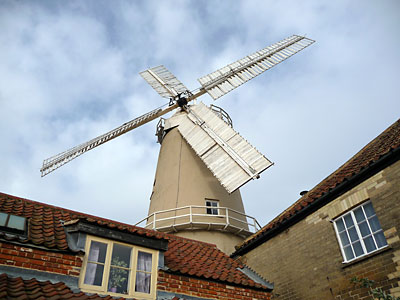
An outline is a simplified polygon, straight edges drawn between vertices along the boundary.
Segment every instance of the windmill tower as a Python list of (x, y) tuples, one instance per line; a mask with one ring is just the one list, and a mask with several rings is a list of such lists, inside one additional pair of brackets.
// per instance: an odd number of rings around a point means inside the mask
[(84, 153), (110, 140), (176, 109), (176, 113), (167, 120), (161, 119), (158, 125), (157, 135), (161, 146), (148, 216), (146, 218), (146, 227), (217, 244), (219, 248), (228, 253), (233, 251), (233, 246), (259, 228), (255, 219), (245, 215), (243, 204), (238, 188), (252, 179), (259, 178), (259, 174), (273, 164), (234, 130), (230, 118), (223, 109), (214, 106), (208, 107), (202, 103), (188, 104), (206, 92), (215, 100), (312, 44), (314, 41), (302, 36), (294, 35), (243, 58), (199, 79), (201, 87), (190, 92), (178, 79), (162, 65), (139, 73), (161, 96), (171, 100), (164, 107), (158, 108), (130, 121), (111, 131), (80, 145), (45, 160), (41, 169), (42, 177)]
[[(164, 127), (159, 129), (161, 146), (149, 210), (146, 227), (215, 244), (226, 253), (231, 253), (235, 245), (260, 227), (254, 218), (246, 217), (240, 192), (236, 185), (241, 183), (237, 180), (241, 177), (248, 178), (248, 174), (243, 174), (243, 169), (239, 168), (235, 170), (237, 163), (207, 134), (188, 119), (186, 113), (179, 112), (165, 121)], [(222, 111), (209, 108), (201, 103), (190, 108), (201, 115), (217, 131), (224, 127), (226, 134), (244, 142), (231, 127), (231, 123), (228, 118), (220, 119)], [(241, 146), (244, 151), (253, 151), (252, 158), (259, 160), (257, 166), (260, 171), (270, 166), (271, 162), (264, 157), (253, 148), (244, 149), (248, 144)], [(216, 176), (222, 179), (221, 183)], [(217, 152), (222, 150), (222, 154)], [(228, 174), (224, 174), (228, 169)]]

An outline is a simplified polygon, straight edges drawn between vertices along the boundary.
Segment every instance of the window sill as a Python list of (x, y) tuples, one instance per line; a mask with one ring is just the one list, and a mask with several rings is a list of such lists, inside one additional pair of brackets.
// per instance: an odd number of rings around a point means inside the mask
[(85, 287), (80, 287), (80, 290), (85, 293), (96, 293), (102, 296), (109, 296), (117, 298), (139, 299), (145, 299), (143, 300), (151, 299), (155, 299), (155, 297), (154, 293), (150, 293), (150, 294), (145, 293), (135, 292), (131, 294), (125, 294), (108, 291), (100, 290), (102, 289), (93, 289)]
[(0, 231), (5, 234), (8, 234), (17, 236), (26, 237), (27, 235), (26, 230), (22, 230), (8, 227), (2, 226), (0, 226)]
[(342, 269), (343, 269), (358, 263), (376, 255), (380, 254), (389, 250), (393, 248), (388, 245), (378, 250), (363, 256), (355, 259), (351, 261), (342, 263)]

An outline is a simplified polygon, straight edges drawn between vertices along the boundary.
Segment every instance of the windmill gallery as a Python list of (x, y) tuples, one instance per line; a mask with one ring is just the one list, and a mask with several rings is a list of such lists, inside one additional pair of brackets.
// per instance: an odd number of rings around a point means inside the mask
[[(229, 116), (222, 108), (197, 102), (197, 98), (207, 93), (215, 100), (311, 45), (314, 41), (303, 36), (293, 35), (198, 79), (201, 86), (191, 92), (170, 72), (162, 65), (139, 73), (161, 97), (167, 98), (169, 102), (98, 137), (45, 160), (41, 169), (42, 177), (88, 151), (170, 112), (175, 111), (169, 119), (159, 119), (157, 127), (158, 140), (161, 145), (148, 216), (133, 226), (5, 194), (0, 194), (0, 298), (11, 299), (18, 297), (70, 299), (95, 299), (107, 296), (140, 299), (271, 299), (272, 293), (276, 299), (315, 299), (307, 296), (307, 291), (290, 292), (298, 287), (289, 281), (283, 288), (280, 284), (282, 277), (268, 274), (268, 266), (256, 263), (260, 260), (258, 249), (267, 243), (268, 236), (282, 232), (319, 209), (324, 209), (326, 204), (344, 200), (353, 189), (364, 182), (380, 184), (382, 178), (398, 171), (398, 122), (382, 134), (389, 142), (377, 149), (369, 144), (365, 150), (382, 154), (373, 161), (377, 167), (345, 187), (322, 204), (315, 204), (324, 194), (309, 199), (310, 191), (289, 210), (262, 228), (254, 218), (245, 214), (239, 188), (262, 173), (273, 164), (234, 130)], [(393, 266), (400, 254), (389, 255), (388, 249), (399, 249), (396, 243), (396, 224), (379, 223), (374, 194), (358, 195), (353, 204), (334, 213), (327, 210), (331, 217), (345, 263), (352, 263), (375, 253), (386, 253), (388, 270), (394, 274)], [(333, 290), (324, 282), (317, 288), (323, 299), (334, 296)], [(385, 289), (395, 289), (397, 280), (385, 273)], [(356, 160), (361, 170), (370, 169), (370, 161)], [(335, 290), (336, 296), (351, 292), (347, 287)], [(353, 238), (352, 228), (357, 226), (358, 239)], [(362, 222), (368, 225), (369, 234), (363, 232)], [(353, 179), (345, 177), (348, 183)]]

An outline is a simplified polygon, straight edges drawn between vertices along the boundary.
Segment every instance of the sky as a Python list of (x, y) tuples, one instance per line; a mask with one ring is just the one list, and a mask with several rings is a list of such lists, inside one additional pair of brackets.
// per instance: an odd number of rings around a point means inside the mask
[(44, 159), (89, 140), (166, 103), (137, 73), (162, 64), (191, 90), (199, 87), (197, 79), (247, 55), (294, 34), (305, 35), (316, 43), (214, 102), (207, 94), (198, 99), (208, 105), (212, 103), (222, 107), (229, 113), (238, 132), (275, 164), (257, 179), (240, 188), (246, 212), (264, 225), (298, 199), (300, 191), (309, 190), (334, 171), (400, 117), (399, 83), (400, 73), (400, 1), (215, 1), (14, 1), (2, 0), (0, 8), (0, 192), (132, 224), (146, 217), (160, 148), (155, 136), (156, 120), (80, 156), (42, 179), (39, 171)]

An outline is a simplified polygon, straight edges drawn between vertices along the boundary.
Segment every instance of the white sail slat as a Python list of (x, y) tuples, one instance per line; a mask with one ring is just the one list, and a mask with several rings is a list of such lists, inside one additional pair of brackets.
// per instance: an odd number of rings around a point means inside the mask
[(147, 70), (139, 73), (153, 88), (159, 95), (165, 98), (169, 98), (174, 97), (179, 94), (187, 91), (188, 89), (169, 71), (162, 65)]
[(120, 126), (87, 142), (74, 147), (66, 151), (62, 152), (43, 161), (43, 165), (40, 171), (42, 177), (50, 173), (58, 168), (88, 151), (119, 136), (130, 131), (155, 119), (169, 112), (178, 106), (176, 105), (164, 109), (158, 108), (147, 113), (128, 122), (127, 122)]
[(231, 193), (250, 180), (258, 177), (260, 173), (273, 164), (267, 158), (260, 153), (227, 124), (222, 120), (208, 107), (201, 103), (197, 105), (190, 106), (189, 111), (186, 118), (182, 118), (178, 128), (179, 131), (195, 152), (229, 193)]
[[(245, 82), (257, 76), (312, 44), (315, 41), (302, 36), (294, 35), (283, 40), (254, 53), (245, 57), (218, 70), (198, 79), (204, 90), (215, 100), (229, 92), (240, 85), (233, 84), (229, 79), (236, 75), (240, 74), (240, 78)], [(221, 92), (215, 92), (215, 87), (219, 87)], [(227, 87), (226, 83), (230, 83)]]

